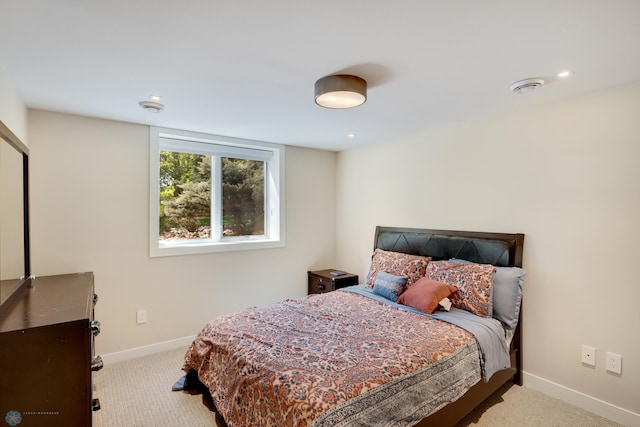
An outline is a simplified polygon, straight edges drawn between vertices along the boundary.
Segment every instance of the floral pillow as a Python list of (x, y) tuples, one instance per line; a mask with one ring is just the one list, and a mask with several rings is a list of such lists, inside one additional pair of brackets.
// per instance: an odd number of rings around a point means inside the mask
[(409, 287), (425, 274), (426, 267), (431, 258), (389, 251), (385, 251), (377, 248), (373, 253), (371, 266), (367, 276), (366, 285), (367, 288), (372, 288), (377, 277), (379, 271), (383, 271), (396, 276), (407, 276), (407, 282), (406, 286)]
[(495, 273), (495, 267), (487, 264), (464, 264), (448, 261), (434, 261), (427, 265), (425, 277), (455, 286), (459, 291), (450, 297), (451, 302), (454, 307), (462, 309), (483, 317), (492, 317), (491, 301), (493, 277)]
[[(496, 267), (496, 271), (493, 279), (492, 296), (492, 316), (503, 323), (504, 326), (509, 329), (515, 329), (518, 323), (522, 296), (522, 288), (525, 275), (525, 270), (518, 267)], [(451, 261), (461, 263), (470, 264), (470, 261), (453, 258)]]
[(387, 273), (384, 271), (379, 271), (373, 286), (373, 293), (384, 297), (396, 303), (398, 297), (406, 290), (407, 276), (397, 276)]
[(457, 289), (449, 284), (422, 277), (414, 285), (407, 289), (398, 299), (398, 303), (415, 308), (431, 315), (439, 306), (439, 302), (455, 293)]

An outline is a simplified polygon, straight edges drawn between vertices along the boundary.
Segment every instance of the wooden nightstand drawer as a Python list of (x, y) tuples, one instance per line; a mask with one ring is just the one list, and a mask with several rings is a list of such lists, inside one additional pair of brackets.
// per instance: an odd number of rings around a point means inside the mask
[(336, 269), (326, 269), (328, 270), (308, 271), (308, 294), (322, 293), (332, 291), (341, 288), (358, 284), (358, 276), (353, 274), (347, 273), (339, 275), (333, 275), (330, 273)]
[(308, 292), (309, 294), (316, 293), (320, 293), (327, 292), (335, 290), (333, 281), (330, 279), (322, 277), (309, 275), (309, 285)]

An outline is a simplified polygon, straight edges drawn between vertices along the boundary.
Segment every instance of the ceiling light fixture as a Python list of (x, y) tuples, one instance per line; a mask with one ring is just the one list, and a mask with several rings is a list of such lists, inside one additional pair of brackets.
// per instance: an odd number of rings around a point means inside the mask
[(326, 76), (316, 81), (315, 86), (315, 101), (318, 105), (326, 108), (339, 109), (343, 109), (355, 107), (363, 104), (366, 100), (366, 94), (367, 84), (365, 80), (356, 76), (339, 74), (341, 75), (334, 75)]
[(140, 107), (149, 112), (155, 113), (159, 113), (160, 112), (164, 109), (164, 105), (160, 103), (156, 102), (148, 101), (140, 101), (139, 103)]

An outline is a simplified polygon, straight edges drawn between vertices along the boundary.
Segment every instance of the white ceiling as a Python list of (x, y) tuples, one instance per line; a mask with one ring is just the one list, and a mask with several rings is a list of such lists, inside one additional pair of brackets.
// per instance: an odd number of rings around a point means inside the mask
[[(339, 150), (420, 131), (442, 123), (464, 121), (640, 79), (640, 1), (634, 0), (365, 0), (55, 0), (0, 0), (0, 72), (29, 107), (208, 133), (331, 150)], [(314, 83), (318, 78), (338, 72), (356, 74), (369, 82), (368, 100), (362, 107), (346, 110), (327, 110), (314, 104)], [(511, 82), (530, 77), (551, 76), (568, 67), (576, 72), (569, 80), (546, 85), (532, 93), (516, 95), (509, 90)], [(157, 115), (143, 110), (137, 104), (153, 94), (159, 94), (167, 108)]]

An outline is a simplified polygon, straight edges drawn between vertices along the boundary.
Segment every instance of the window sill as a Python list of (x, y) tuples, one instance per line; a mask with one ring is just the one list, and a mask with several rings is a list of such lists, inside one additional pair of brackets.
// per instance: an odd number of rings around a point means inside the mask
[(236, 251), (251, 250), (257, 250), (284, 247), (285, 245), (284, 239), (256, 239), (254, 240), (228, 240), (213, 242), (206, 240), (199, 240), (187, 242), (183, 241), (163, 242), (159, 242), (157, 247), (151, 247), (150, 252), (150, 257), (156, 257), (199, 254)]

